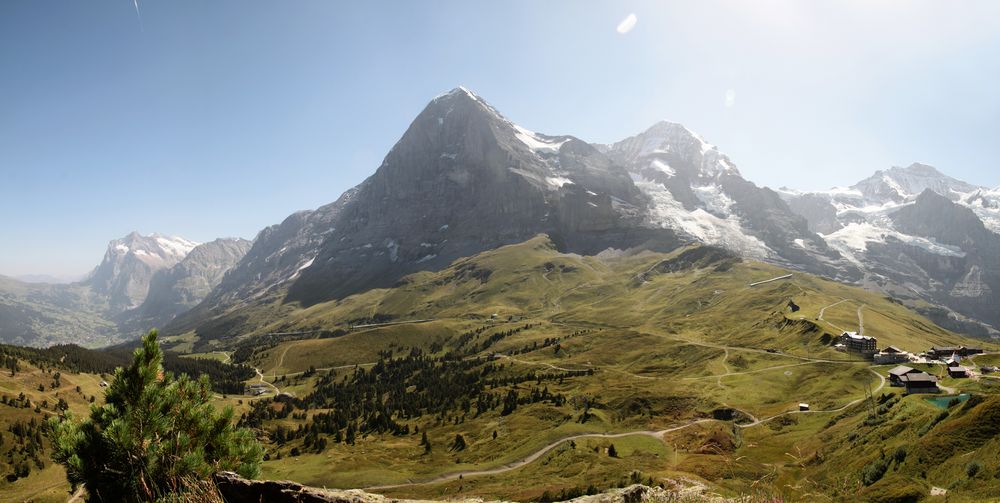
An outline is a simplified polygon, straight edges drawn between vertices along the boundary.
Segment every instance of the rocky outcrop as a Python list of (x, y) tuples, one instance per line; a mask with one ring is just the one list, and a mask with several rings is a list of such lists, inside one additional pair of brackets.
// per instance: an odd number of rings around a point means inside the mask
[[(228, 502), (306, 503), (394, 503), (398, 502), (415, 503), (429, 503), (436, 500), (418, 500), (391, 498), (358, 490), (335, 490), (311, 488), (291, 481), (247, 480), (232, 472), (222, 472), (214, 476), (214, 481), (223, 499)], [(699, 495), (704, 486), (695, 486), (675, 491), (670, 491), (657, 487), (651, 487), (637, 484), (620, 489), (609, 490), (603, 493), (579, 497), (568, 501), (576, 503), (650, 503), (686, 501), (685, 497), (690, 498), (697, 496), (697, 501), (722, 503), (727, 500), (703, 495)], [(442, 501), (474, 503), (502, 503), (498, 500), (485, 500), (481, 498), (456, 498)]]

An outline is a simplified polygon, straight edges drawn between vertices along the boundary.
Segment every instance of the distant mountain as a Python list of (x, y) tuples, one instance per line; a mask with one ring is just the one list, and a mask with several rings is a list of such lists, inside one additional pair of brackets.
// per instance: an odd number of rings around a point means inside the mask
[(157, 271), (171, 267), (180, 262), (198, 243), (181, 238), (157, 235), (143, 236), (135, 231), (123, 238), (110, 241), (101, 264), (81, 283), (92, 288), (94, 292), (108, 297), (111, 312), (119, 312), (138, 307), (145, 299), (149, 289), (149, 284), (153, 276)]
[(943, 174), (933, 167), (921, 164), (913, 164), (905, 168), (897, 167), (882, 171), (850, 187), (807, 193), (784, 189), (779, 192), (792, 210), (807, 219), (811, 229), (819, 233), (828, 244), (864, 271), (863, 283), (902, 299), (931, 301), (939, 307), (921, 309), (943, 326), (972, 333), (995, 334), (1000, 324), (992, 291), (1000, 287), (995, 263), (998, 251), (994, 244), (1000, 236), (1000, 191), (975, 186)]
[(859, 271), (828, 246), (816, 233), (810, 230), (806, 219), (792, 211), (777, 193), (767, 188), (761, 188), (742, 178), (734, 163), (716, 148), (682, 125), (663, 121), (656, 124), (641, 134), (601, 148), (613, 159), (626, 167), (637, 185), (650, 200), (647, 219), (655, 225), (669, 228), (700, 242), (721, 246), (745, 256), (810, 270), (843, 280), (854, 280), (860, 277)]
[(236, 238), (226, 238), (216, 240), (196, 246), (179, 262), (170, 268), (158, 270), (150, 279), (147, 297), (140, 306), (126, 313), (124, 318), (128, 324), (141, 330), (164, 325), (178, 315), (197, 305), (222, 281), (227, 272), (244, 257), (252, 245), (252, 241)]
[(124, 237), (110, 242), (101, 263), (83, 280), (68, 284), (31, 283), (0, 277), (0, 342), (39, 346), (70, 342), (91, 346), (106, 345), (120, 340), (130, 332), (139, 331), (164, 324), (179, 313), (200, 302), (222, 279), (226, 271), (242, 257), (250, 246), (249, 241), (237, 239), (218, 240), (202, 245), (186, 239), (155, 234), (146, 237), (134, 232)]

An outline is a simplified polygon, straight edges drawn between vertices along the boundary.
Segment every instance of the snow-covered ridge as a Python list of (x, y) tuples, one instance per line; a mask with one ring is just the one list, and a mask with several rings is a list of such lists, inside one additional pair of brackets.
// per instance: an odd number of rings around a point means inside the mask
[(668, 176), (677, 176), (677, 167), (672, 162), (678, 162), (682, 165), (693, 166), (697, 171), (687, 173), (688, 177), (713, 179), (725, 174), (739, 176), (739, 171), (726, 155), (721, 153), (717, 147), (707, 142), (699, 135), (681, 124), (665, 121), (660, 121), (641, 133), (611, 145), (602, 146), (602, 149), (639, 166), (663, 172)]
[(184, 259), (200, 243), (176, 236), (170, 236), (154, 233), (148, 236), (144, 236), (135, 231), (123, 238), (112, 240), (108, 246), (108, 250), (105, 260), (119, 260), (126, 256), (131, 255), (149, 264), (160, 266), (165, 264), (171, 265)]
[(787, 200), (808, 195), (818, 197), (828, 201), (836, 208), (837, 218), (850, 222), (863, 221), (871, 222), (878, 228), (888, 228), (884, 224), (887, 214), (913, 202), (924, 190), (930, 190), (972, 210), (990, 231), (1000, 233), (1000, 188), (992, 189), (976, 186), (948, 176), (930, 166), (916, 163), (904, 168), (896, 167), (880, 171), (850, 187), (837, 187), (826, 190), (808, 192), (782, 187), (777, 192)]
[(881, 226), (868, 222), (850, 223), (838, 231), (822, 236), (828, 243), (847, 255), (853, 255), (853, 252), (866, 252), (870, 243), (884, 243), (891, 239), (899, 241), (937, 255), (957, 257), (964, 257), (965, 253), (958, 247), (942, 244), (932, 239), (909, 235), (898, 232), (889, 227)]
[(549, 139), (543, 138), (531, 131), (518, 125), (514, 124), (515, 136), (531, 150), (537, 153), (552, 154), (557, 153), (563, 144), (570, 140), (565, 137), (558, 139)]

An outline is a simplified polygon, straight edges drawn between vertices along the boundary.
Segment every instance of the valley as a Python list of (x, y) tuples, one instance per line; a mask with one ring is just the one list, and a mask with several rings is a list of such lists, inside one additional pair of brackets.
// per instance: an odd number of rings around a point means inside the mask
[[(327, 206), (297, 213), (261, 231), (254, 240), (221, 239), (206, 243), (135, 233), (110, 243), (102, 263), (82, 281), (63, 285), (31, 284), (0, 278), (0, 337), (25, 347), (0, 346), (12, 369), (0, 379), (5, 404), (0, 421), (17, 439), (0, 447), (1, 489), (13, 500), (62, 501), (71, 489), (48, 458), (45, 418), (71, 412), (83, 416), (101, 400), (105, 380), (130, 357), (138, 333), (160, 325), (165, 370), (211, 377), (213, 406), (233, 409), (238, 427), (250, 429), (265, 447), (261, 478), (290, 479), (309, 486), (367, 490), (394, 498), (558, 501), (641, 483), (698, 500), (737, 501), (907, 501), (945, 496), (949, 502), (1000, 496), (997, 484), (1000, 382), (981, 367), (998, 355), (991, 299), (999, 239), (977, 189), (924, 166), (890, 170), (849, 189), (810, 194), (761, 188), (743, 179), (730, 159), (685, 126), (665, 121), (621, 142), (604, 145), (526, 131), (464, 87), (432, 99), (372, 176)], [(875, 346), (927, 376), (947, 400), (938, 404), (894, 386), (886, 379), (896, 364), (873, 364)], [(932, 347), (977, 348), (971, 375), (956, 378), (940, 358), (925, 355)], [(843, 343), (872, 344), (867, 354)]]
[[(751, 494), (756, 479), (816, 478), (815, 483), (826, 484), (823, 463), (798, 467), (788, 454), (819, 456), (824, 449), (803, 437), (824, 432), (839, 440), (852, 429), (827, 425), (866, 421), (866, 387), (879, 402), (902, 397), (884, 381), (889, 366), (877, 366), (831, 347), (842, 327), (857, 328), (857, 306), (864, 304), (868, 334), (916, 353), (935, 345), (959, 345), (966, 341), (881, 296), (804, 274), (752, 287), (748, 284), (782, 275), (778, 268), (695, 247), (664, 255), (645, 252), (609, 260), (560, 253), (545, 236), (458, 261), (440, 273), (417, 273), (401, 285), (291, 311), (281, 321), (230, 339), (200, 339), (196, 333), (173, 337), (183, 351), (224, 359), (237, 354), (260, 372), (249, 384), (264, 381), (272, 391), (259, 396), (219, 398), (246, 414), (245, 420), (271, 439), (263, 476), (328, 487), (361, 487), (398, 497), (440, 498), (472, 495), (523, 500), (595, 487), (603, 491), (641, 471), (641, 478), (704, 486), (722, 494)], [(334, 433), (310, 433), (330, 413), (357, 409), (359, 401), (324, 398), (343, 382), (366, 382), (376, 375), (384, 377), (365, 385), (405, 394), (382, 403), (389, 408), (435, 396), (437, 387), (453, 388), (450, 376), (494, 376), (482, 387), (473, 380), (426, 409), (386, 409), (390, 423), (377, 422), (363, 409)], [(768, 482), (767, 491), (796, 499), (808, 493)], [(506, 415), (500, 408), (500, 398), (514, 391), (522, 402)], [(393, 320), (376, 327), (351, 329), (359, 319)], [(469, 270), (492, 270), (487, 280), (459, 273)], [(921, 409), (925, 401), (914, 395), (901, 401)], [(955, 389), (975, 389), (974, 381), (955, 382)], [(402, 370), (417, 363), (439, 371)], [(248, 341), (259, 341), (251, 352), (238, 350)], [(716, 470), (721, 463), (735, 472), (725, 477)], [(397, 390), (394, 379), (411, 385)], [(464, 438), (460, 449), (453, 446), (456, 437)], [(424, 433), (432, 449), (420, 445)], [(619, 455), (606, 455), (612, 444)]]

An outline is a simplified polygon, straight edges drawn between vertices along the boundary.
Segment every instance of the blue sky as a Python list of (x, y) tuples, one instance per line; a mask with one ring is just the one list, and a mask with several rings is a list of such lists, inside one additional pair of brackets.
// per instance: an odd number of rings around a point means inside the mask
[[(761, 185), (815, 189), (854, 183), (879, 169), (921, 161), (974, 184), (1000, 186), (1000, 2), (880, 1), (647, 1), (384, 2), (147, 0), (139, 2), (139, 17), (131, 0), (76, 1), (7, 0), (0, 3), (0, 214), (0, 274), (82, 274), (98, 263), (108, 240), (135, 230), (180, 235), (202, 242), (221, 236), (251, 237), (294, 211), (326, 204), (373, 172), (412, 119), (433, 96), (461, 84), (471, 88), (515, 122), (537, 131), (608, 143), (639, 132), (661, 118), (683, 123), (726, 152), (747, 178)], [(635, 26), (624, 35), (615, 29), (631, 13)]]

